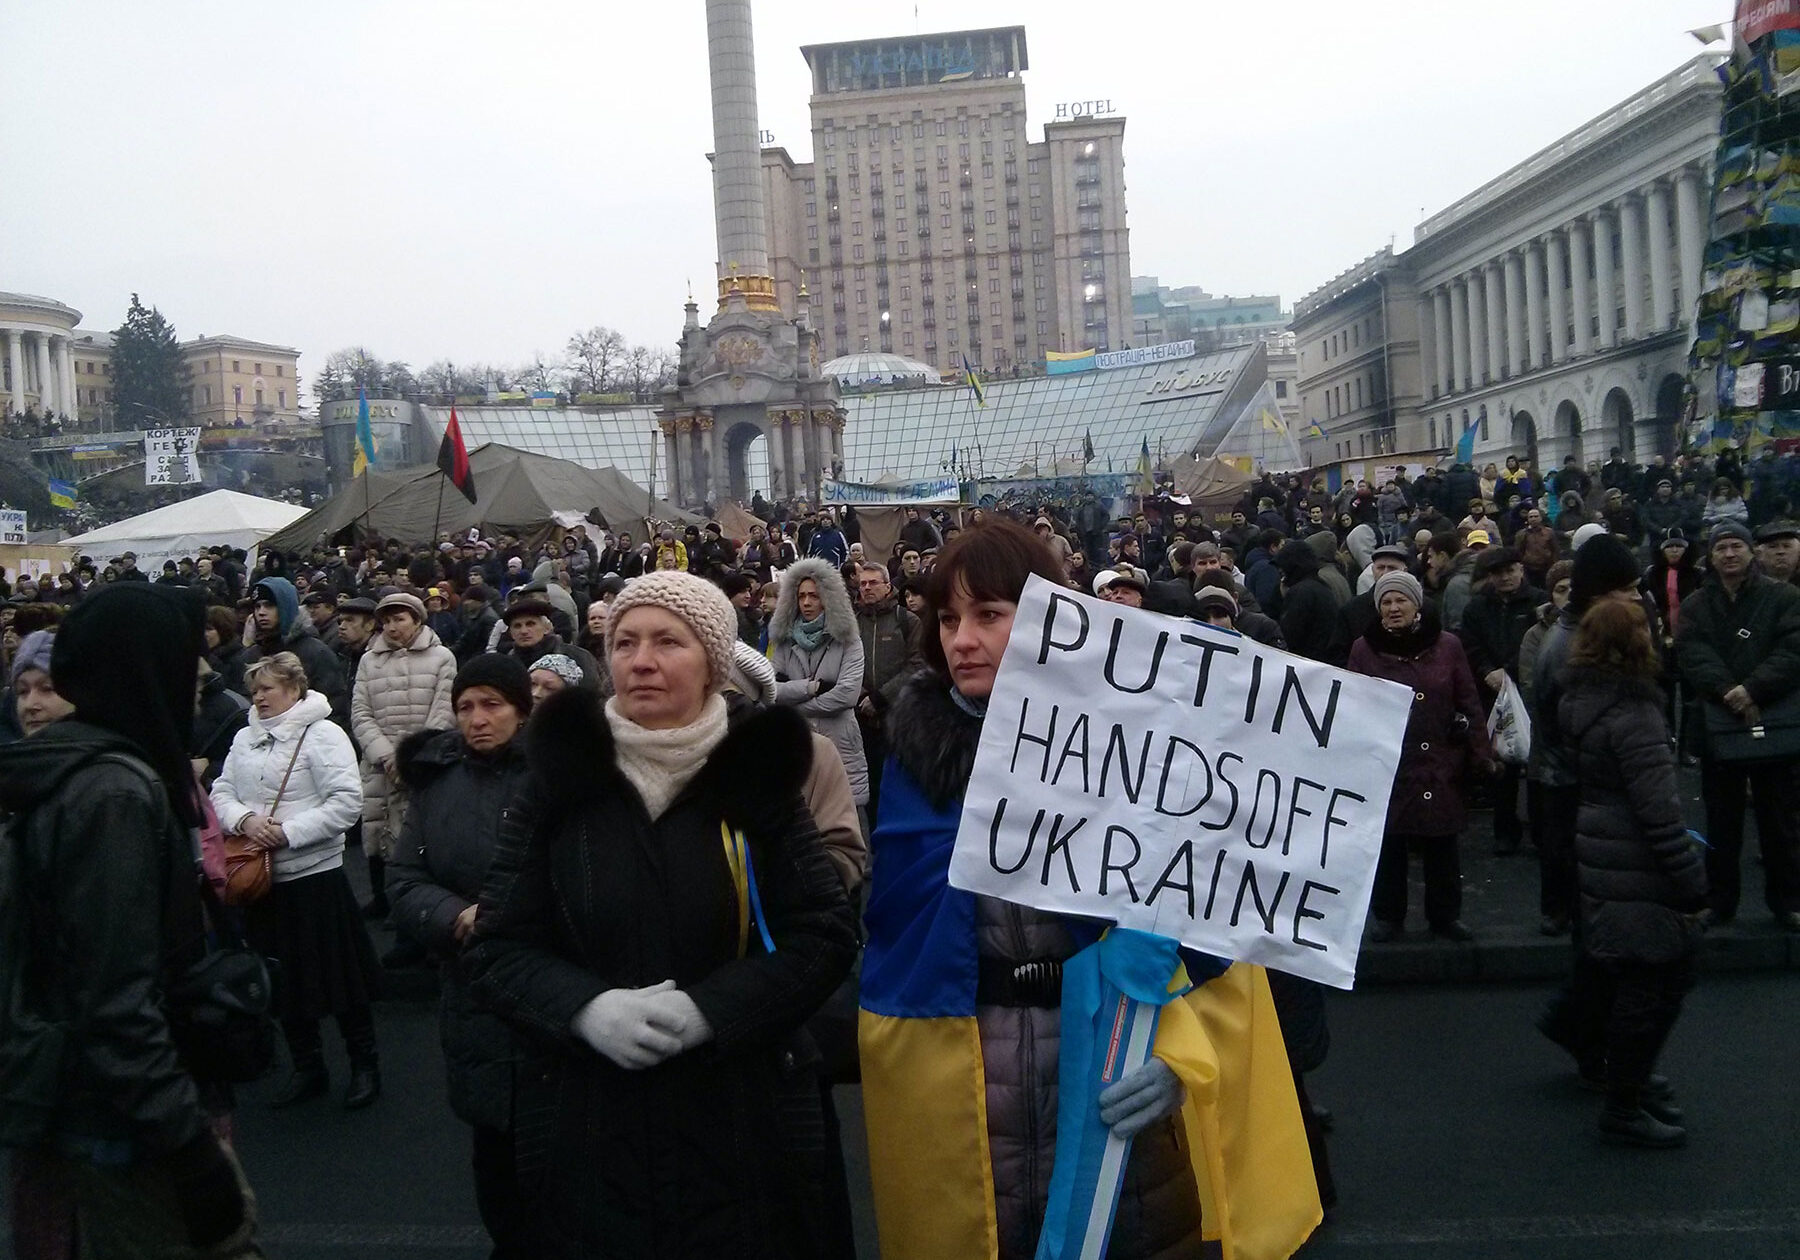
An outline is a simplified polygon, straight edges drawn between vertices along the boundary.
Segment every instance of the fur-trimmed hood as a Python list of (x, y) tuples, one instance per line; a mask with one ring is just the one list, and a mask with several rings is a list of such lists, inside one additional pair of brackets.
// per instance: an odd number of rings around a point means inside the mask
[(822, 598), (829, 637), (839, 642), (861, 641), (854, 608), (840, 572), (827, 560), (815, 557), (797, 560), (783, 572), (777, 604), (770, 623), (770, 641), (785, 640), (798, 617), (796, 592), (800, 582), (809, 578), (814, 580)]
[[(811, 768), (813, 749), (811, 731), (802, 716), (791, 707), (759, 708), (742, 700), (730, 706), (728, 732), (677, 799), (702, 791), (719, 810), (722, 817), (736, 827), (752, 822), (760, 805), (801, 792)], [(604, 710), (605, 701), (591, 690), (571, 688), (550, 697), (537, 707), (522, 737), (532, 776), (532, 790), (552, 811), (565, 810), (614, 795), (626, 782), (617, 769), (614, 740)]]
[(935, 808), (941, 809), (964, 794), (971, 775), (982, 725), (980, 719), (962, 709), (951, 696), (952, 685), (945, 675), (926, 668), (907, 679), (885, 717), (888, 742), (893, 755)]

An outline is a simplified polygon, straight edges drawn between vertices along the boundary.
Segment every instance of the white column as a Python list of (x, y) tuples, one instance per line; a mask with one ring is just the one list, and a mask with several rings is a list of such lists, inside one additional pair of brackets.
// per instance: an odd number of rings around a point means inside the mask
[(1619, 228), (1624, 277), (1623, 305), (1624, 309), (1624, 336), (1629, 342), (1642, 338), (1644, 330), (1644, 253), (1641, 210), (1636, 200), (1628, 196), (1619, 201)]
[(1545, 318), (1544, 305), (1545, 271), (1543, 247), (1535, 242), (1526, 247), (1525, 262), (1525, 277), (1528, 347), (1528, 369), (1537, 369), (1546, 365), (1545, 348)]
[(1501, 263), (1491, 262), (1482, 267), (1484, 293), (1486, 298), (1485, 324), (1487, 336), (1488, 380), (1497, 382), (1503, 379), (1505, 362), (1504, 347), (1503, 280)]
[(689, 433), (692, 419), (684, 418), (676, 421), (673, 439), (673, 453), (672, 470), (674, 475), (672, 501), (676, 507), (686, 507), (693, 501), (691, 443)]
[(1469, 379), (1469, 297), (1466, 285), (1459, 279), (1450, 283), (1452, 342), (1452, 393), (1468, 389)]
[(1486, 383), (1485, 365), (1486, 361), (1487, 332), (1485, 286), (1485, 273), (1476, 267), (1465, 276), (1465, 287), (1469, 308), (1469, 375), (1472, 388)]
[(1506, 284), (1507, 346), (1512, 374), (1523, 374), (1528, 368), (1529, 357), (1525, 320), (1526, 311), (1524, 267), (1524, 257), (1517, 251), (1508, 254), (1505, 260)]
[(773, 502), (780, 502), (787, 493), (787, 484), (783, 436), (785, 428), (780, 412), (773, 412), (765, 428), (769, 470), (768, 498)]
[(1546, 269), (1547, 319), (1549, 328), (1552, 363), (1560, 364), (1566, 360), (1568, 351), (1568, 308), (1567, 303), (1568, 273), (1564, 240), (1560, 232), (1553, 231), (1546, 236)]
[(1699, 179), (1693, 167), (1683, 167), (1677, 174), (1675, 183), (1677, 232), (1681, 286), (1679, 312), (1684, 325), (1692, 322), (1698, 304), (1705, 244), (1705, 229), (1699, 190)]
[(1450, 291), (1447, 285), (1434, 290), (1433, 299), (1435, 315), (1434, 324), (1436, 332), (1436, 379), (1440, 393), (1447, 394), (1454, 392), (1452, 373), (1452, 347), (1454, 335), (1451, 313)]
[(25, 406), (24, 392), (25, 388), (22, 333), (15, 329), (8, 329), (3, 331), (6, 339), (9, 367), (11, 376), (10, 395), (11, 407), (15, 413), (23, 413)]
[(1589, 241), (1586, 224), (1578, 219), (1567, 227), (1573, 310), (1573, 352), (1578, 357), (1584, 357), (1592, 353), (1591, 319), (1592, 299)]
[(1426, 383), (1424, 397), (1429, 400), (1441, 392), (1441, 382), (1436, 382), (1431, 374), (1436, 361), (1436, 351), (1438, 332), (1435, 326), (1435, 303), (1429, 294), (1421, 296), (1418, 302), (1417, 316), (1419, 327), (1419, 359)]
[(1663, 183), (1659, 182), (1649, 188), (1646, 201), (1648, 225), (1647, 242), (1649, 255), (1653, 333), (1658, 334), (1669, 330), (1674, 322), (1674, 288), (1668, 190)]
[(62, 409), (72, 422), (79, 417), (79, 392), (75, 377), (71, 340), (67, 337), (59, 338), (60, 366), (63, 388), (64, 407)]
[(40, 413), (54, 407), (55, 399), (52, 390), (52, 371), (48, 335), (40, 332), (35, 334), (38, 407)]
[(1593, 247), (1598, 328), (1598, 347), (1603, 350), (1615, 347), (1618, 338), (1617, 317), (1618, 298), (1614, 256), (1613, 221), (1609, 211), (1602, 209), (1593, 214), (1590, 221), (1593, 235)]

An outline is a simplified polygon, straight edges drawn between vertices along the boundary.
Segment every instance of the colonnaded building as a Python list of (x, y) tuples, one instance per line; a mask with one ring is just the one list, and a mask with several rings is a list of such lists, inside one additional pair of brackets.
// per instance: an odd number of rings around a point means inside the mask
[[(49, 412), (94, 427), (156, 427), (137, 417), (114, 417), (110, 332), (80, 329), (81, 311), (55, 299), (0, 291), (0, 410), (19, 415)], [(292, 426), (299, 423), (298, 349), (228, 335), (202, 336), (181, 343), (185, 385), (190, 391), (188, 423), (208, 427)]]
[(1449, 452), (1471, 424), (1477, 464), (1519, 454), (1548, 469), (1572, 453), (1584, 462), (1603, 459), (1613, 445), (1640, 461), (1673, 453), (1679, 443), (1686, 369), (1706, 236), (1707, 195), (1722, 104), (1714, 57), (1700, 56), (1417, 225), (1410, 250), (1383, 249), (1295, 303), (1293, 329), (1298, 347), (1301, 425), (1317, 423), (1326, 435), (1303, 444), (1313, 464), (1400, 452)]

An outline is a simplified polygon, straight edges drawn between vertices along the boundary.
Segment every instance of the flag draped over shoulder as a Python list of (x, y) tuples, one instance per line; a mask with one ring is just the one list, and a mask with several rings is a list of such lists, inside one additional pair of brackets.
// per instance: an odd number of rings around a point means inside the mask
[(355, 448), (353, 458), (353, 475), (360, 475), (376, 464), (376, 448), (373, 436), (366, 390), (359, 387)]
[(457, 488), (472, 505), (477, 502), (477, 496), (468, 455), (455, 410), (452, 406), (437, 456), (437, 465), (453, 486)]

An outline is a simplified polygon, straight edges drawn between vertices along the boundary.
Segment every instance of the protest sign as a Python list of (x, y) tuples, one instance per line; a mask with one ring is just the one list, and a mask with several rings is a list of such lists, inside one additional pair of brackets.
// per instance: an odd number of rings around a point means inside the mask
[(145, 430), (144, 438), (145, 485), (175, 485), (197, 483), (201, 478), (198, 456), (200, 429), (195, 428)]
[(10, 509), (0, 509), (0, 544), (19, 545), (27, 542), (27, 514), (24, 510)]
[(950, 882), (957, 888), (1172, 937), (1205, 953), (1259, 963), (1340, 988), (1350, 988), (1386, 813), (1412, 698), (1407, 688), (1318, 664), (1215, 628), (1096, 600), (1033, 577), (1023, 594), (987, 712), (950, 867)]

